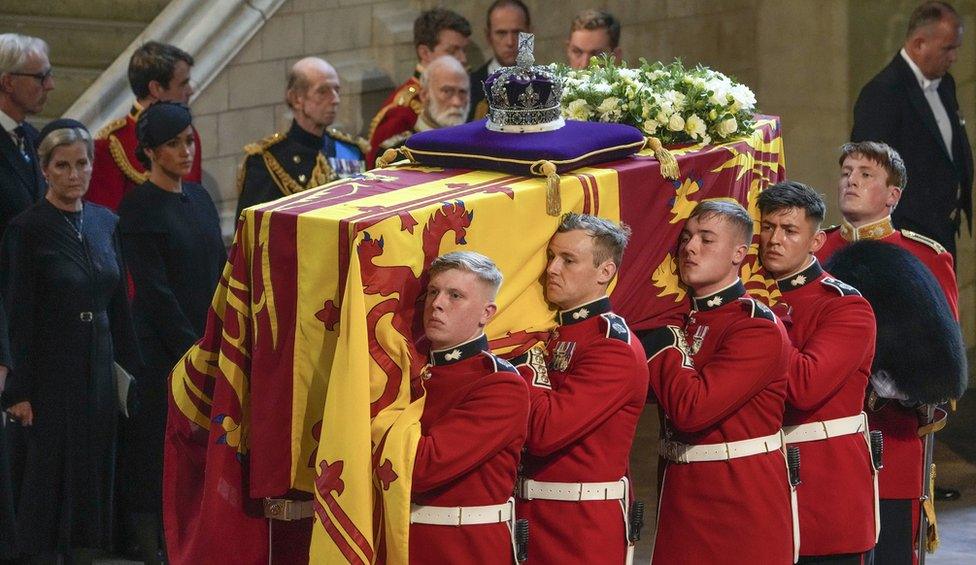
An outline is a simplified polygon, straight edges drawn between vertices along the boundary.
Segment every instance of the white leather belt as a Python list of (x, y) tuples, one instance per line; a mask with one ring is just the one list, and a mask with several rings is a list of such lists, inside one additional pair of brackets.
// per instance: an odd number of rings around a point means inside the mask
[(625, 498), (627, 488), (624, 480), (609, 482), (585, 483), (542, 482), (524, 478), (519, 485), (519, 496), (527, 501), (535, 499), (578, 502), (583, 501), (610, 500), (621, 500)]
[(721, 461), (772, 452), (780, 450), (783, 444), (782, 433), (778, 432), (768, 436), (726, 443), (695, 445), (689, 445), (676, 442), (662, 441), (660, 445), (660, 451), (661, 456), (673, 462), (680, 463), (686, 463), (710, 461)]
[(513, 518), (514, 500), (505, 503), (485, 506), (446, 507), (426, 506), (411, 504), (410, 523), (449, 526), (459, 526), (500, 523), (509, 521)]
[(786, 443), (790, 444), (822, 440), (840, 436), (858, 433), (864, 433), (867, 428), (866, 414), (862, 413), (854, 416), (814, 422), (793, 426), (783, 427)]

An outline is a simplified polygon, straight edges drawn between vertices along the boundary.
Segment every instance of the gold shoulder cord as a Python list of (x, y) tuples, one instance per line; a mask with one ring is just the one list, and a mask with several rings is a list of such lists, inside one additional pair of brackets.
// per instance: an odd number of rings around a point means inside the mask
[(111, 122), (98, 131), (94, 139), (106, 139), (112, 133), (120, 129), (124, 126), (126, 122), (126, 118), (122, 117)]
[(287, 196), (327, 183), (336, 178), (334, 171), (321, 152), (317, 153), (316, 162), (307, 184), (303, 186), (293, 179), (284, 169), (278, 161), (266, 150), (262, 155), (265, 165), (269, 172), (272, 179), (278, 187), (282, 194)]
[(119, 139), (115, 136), (110, 134), (108, 137), (109, 143), (109, 149), (115, 163), (128, 179), (137, 184), (142, 184), (148, 180), (149, 176), (148, 172), (140, 172), (131, 164)]

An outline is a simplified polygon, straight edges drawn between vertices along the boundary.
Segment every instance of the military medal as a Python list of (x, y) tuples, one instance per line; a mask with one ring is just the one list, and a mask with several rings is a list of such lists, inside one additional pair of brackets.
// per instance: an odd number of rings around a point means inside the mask
[(553, 351), (550, 366), (555, 371), (565, 371), (569, 366), (576, 344), (575, 342), (559, 342)]

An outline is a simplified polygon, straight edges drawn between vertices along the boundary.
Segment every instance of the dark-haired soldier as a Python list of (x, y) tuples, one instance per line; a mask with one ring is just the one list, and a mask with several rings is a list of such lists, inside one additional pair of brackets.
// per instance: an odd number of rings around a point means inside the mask
[(488, 104), (485, 95), (483, 84), (487, 77), (502, 67), (514, 66), (518, 48), (518, 33), (531, 33), (531, 16), (528, 8), (522, 0), (495, 0), (489, 7), (487, 13), (485, 33), (493, 54), (492, 58), (470, 74), (471, 92), (471, 106), (468, 121), (484, 118), (488, 111)]
[(876, 476), (869, 448), (867, 417), (862, 410), (875, 347), (875, 318), (870, 305), (855, 289), (824, 272), (814, 254), (826, 240), (820, 225), (827, 210), (822, 198), (811, 188), (798, 182), (782, 182), (762, 191), (757, 202), (761, 213), (760, 254), (765, 270), (775, 278), (791, 321), (787, 326), (792, 343), (789, 358), (789, 380), (784, 427), (786, 444), (801, 446), (803, 483), (797, 487), (801, 564), (864, 564), (878, 538)]
[(238, 199), (237, 216), (245, 208), (318, 186), (337, 179), (351, 177), (365, 171), (364, 155), (368, 150), (368, 142), (364, 139), (351, 136), (330, 127), (335, 120), (340, 102), (340, 78), (331, 64), (317, 57), (308, 57), (298, 61), (291, 69), (287, 80), (286, 101), (294, 116), (291, 128), (285, 134), (277, 133), (244, 147), (247, 155), (238, 177)]
[(619, 46), (621, 29), (620, 21), (608, 12), (595, 9), (587, 9), (578, 13), (571, 24), (570, 33), (566, 43), (566, 55), (570, 66), (575, 69), (582, 69), (587, 67), (592, 58), (611, 54), (617, 63), (621, 63), (622, 51)]
[(535, 563), (624, 563), (633, 545), (628, 540), (627, 515), (631, 494), (629, 486), (629, 456), (640, 414), (645, 403), (648, 383), (644, 351), (623, 318), (613, 313), (607, 293), (608, 286), (616, 275), (629, 237), (629, 228), (588, 214), (566, 214), (549, 242), (545, 284), (545, 299), (559, 309), (558, 323), (547, 344), (543, 362), (531, 356), (518, 366), (529, 385), (531, 406), (523, 476), (518, 493), (519, 514), (531, 523), (529, 561)]
[(747, 296), (738, 271), (752, 240), (753, 220), (741, 205), (724, 201), (704, 201), (695, 208), (681, 232), (678, 251), (680, 280), (692, 290), (692, 308), (683, 327), (666, 326), (642, 333), (641, 340), (647, 353), (651, 387), (665, 418), (660, 454), (666, 461), (660, 494), (653, 558), (654, 564), (719, 563), (793, 563), (798, 543), (781, 428), (785, 409), (790, 342), (782, 322), (765, 305)]
[(403, 132), (411, 133), (424, 107), (420, 99), (420, 77), (426, 66), (435, 59), (445, 55), (454, 56), (461, 64), (466, 64), (465, 50), (468, 46), (471, 29), (470, 23), (462, 16), (448, 9), (435, 8), (422, 13), (414, 22), (414, 43), (418, 64), (412, 76), (389, 95), (370, 124), (369, 141), (371, 148), (367, 158), (367, 168), (373, 167), (377, 158), (387, 149), (400, 145), (404, 139)]
[[(852, 242), (864, 239), (885, 241), (908, 250), (930, 270), (941, 287), (954, 317), (958, 319), (958, 294), (952, 256), (936, 241), (908, 230), (895, 230), (890, 216), (901, 198), (906, 186), (907, 176), (904, 162), (896, 150), (883, 143), (866, 141), (844, 144), (839, 162), (841, 169), (838, 192), (839, 204), (844, 220), (839, 228), (828, 229), (826, 243), (816, 254), (825, 264), (836, 251)], [(880, 563), (910, 563), (919, 526), (919, 500), (922, 494), (923, 460), (923, 443), (918, 434), (920, 423), (916, 408), (902, 405), (903, 395), (880, 375), (873, 375), (866, 405), (871, 429), (881, 430), (884, 436), (884, 471), (878, 475), (881, 521), (881, 531), (876, 550), (876, 560)]]
[[(152, 103), (159, 101), (178, 102), (187, 105), (194, 91), (190, 83), (190, 72), (195, 60), (192, 56), (175, 46), (151, 40), (138, 48), (131, 57), (128, 70), (128, 80), (136, 99), (127, 116), (119, 118), (105, 126), (96, 136), (91, 187), (85, 199), (116, 210), (125, 194), (148, 179), (148, 173), (136, 155), (137, 140), (136, 123), (141, 112)], [(199, 149), (194, 155), (192, 168), (184, 180), (196, 183), (201, 183), (201, 155)], [(199, 135), (194, 127), (193, 133), (196, 147), (201, 147)]]

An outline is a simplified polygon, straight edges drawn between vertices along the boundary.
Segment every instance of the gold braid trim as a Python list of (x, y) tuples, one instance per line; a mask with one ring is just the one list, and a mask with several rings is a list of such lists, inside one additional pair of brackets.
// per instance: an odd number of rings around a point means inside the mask
[(361, 137), (351, 135), (333, 128), (328, 128), (327, 132), (330, 137), (357, 146), (364, 156), (369, 152), (370, 148), (369, 141)]
[(120, 129), (124, 126), (126, 122), (126, 118), (122, 117), (109, 123), (97, 132), (95, 139), (106, 139), (112, 133)]
[(371, 122), (369, 128), (368, 139), (372, 139), (376, 129), (379, 124), (385, 116), (387, 112), (393, 108), (403, 106), (409, 106), (418, 116), (422, 110), (422, 106), (417, 99), (419, 95), (419, 85), (411, 85), (405, 89), (405, 91), (397, 96), (394, 101), (381, 108)]
[(120, 141), (115, 135), (108, 135), (110, 153), (118, 167), (128, 179), (136, 184), (143, 184), (149, 177), (148, 171), (144, 173), (137, 170), (134, 165), (130, 162)]
[(323, 155), (319, 152), (316, 158), (316, 163), (311, 173), (308, 183), (304, 187), (292, 178), (269, 152), (263, 152), (262, 157), (266, 167), (282, 194), (288, 196), (326, 183), (336, 179), (336, 175)]

